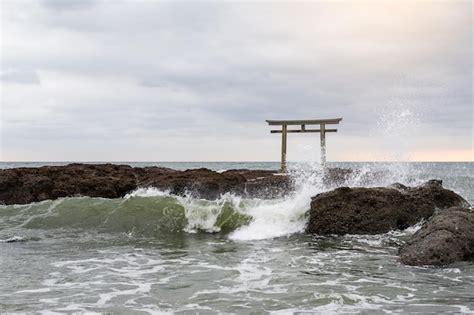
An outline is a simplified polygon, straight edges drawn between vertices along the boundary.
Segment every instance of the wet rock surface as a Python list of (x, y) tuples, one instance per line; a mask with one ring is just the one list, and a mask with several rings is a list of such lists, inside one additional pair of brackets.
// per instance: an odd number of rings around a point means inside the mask
[(336, 234), (340, 235), (347, 234), (374, 234), (385, 233), (395, 229), (404, 229), (416, 223), (433, 215), (436, 209), (444, 209), (455, 206), (465, 206), (469, 204), (462, 197), (453, 192), (442, 187), (442, 182), (438, 180), (431, 180), (424, 184), (413, 188), (407, 187), (400, 184), (395, 184), (391, 187), (381, 187), (371, 188), (359, 187), (355, 188), (341, 187), (331, 191), (319, 194), (312, 198), (309, 222), (307, 228), (307, 232), (323, 235)]
[(406, 264), (419, 266), (426, 265), (433, 265), (438, 266), (447, 265), (459, 261), (474, 260), (474, 210), (467, 208), (454, 207), (439, 212), (423, 225), (421, 229), (416, 232), (399, 251), (401, 261)]
[(22, 204), (64, 197), (83, 196), (113, 198), (123, 197), (128, 193), (140, 187), (154, 187), (178, 195), (191, 194), (196, 197), (208, 199), (216, 199), (222, 194), (229, 192), (249, 196), (255, 196), (278, 197), (290, 191), (293, 187), (289, 176), (275, 175), (276, 171), (258, 170), (231, 170), (220, 173), (205, 168), (180, 171), (167, 168), (155, 167), (134, 168), (127, 165), (103, 164), (71, 164), (64, 166), (47, 166), (36, 168), (21, 168), (0, 170), (0, 203), (7, 204)]

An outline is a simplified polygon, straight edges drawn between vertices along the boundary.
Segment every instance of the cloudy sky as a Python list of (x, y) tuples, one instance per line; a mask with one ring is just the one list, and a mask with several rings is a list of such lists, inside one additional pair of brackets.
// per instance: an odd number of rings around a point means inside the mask
[[(403, 1), (233, 2), (44, 0), (40, 1), (1, 0), (1, 128), (0, 159), (4, 161), (264, 161), (278, 160), (281, 140), (277, 134), (270, 134), (264, 119), (343, 118), (338, 133), (328, 135), (328, 159), (338, 161), (404, 159), (419, 160), (473, 160), (473, 85), (472, 74), (473, 36), (473, 10), (471, 1)], [(289, 134), (289, 160), (318, 159), (319, 143), (318, 134)]]

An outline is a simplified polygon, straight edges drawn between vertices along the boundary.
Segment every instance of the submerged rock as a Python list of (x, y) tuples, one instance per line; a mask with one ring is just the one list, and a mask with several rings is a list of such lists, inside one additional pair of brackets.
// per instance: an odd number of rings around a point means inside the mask
[(405, 245), (400, 248), (399, 253), (401, 261), (406, 264), (419, 266), (424, 265), (434, 265), (438, 266), (445, 265), (458, 261), (470, 260), (474, 260), (474, 211), (467, 208), (454, 207), (440, 212), (431, 218), (411, 237)]
[(443, 209), (455, 206), (464, 206), (468, 204), (462, 197), (453, 192), (442, 187), (442, 182), (438, 180), (432, 180), (420, 186), (412, 188), (397, 184), (390, 187), (365, 188), (361, 187), (356, 188), (342, 187), (312, 197), (309, 222), (307, 228), (307, 232), (324, 235), (333, 234), (374, 234), (385, 233), (394, 229), (404, 229), (417, 223), (422, 219), (430, 217), (436, 209)]

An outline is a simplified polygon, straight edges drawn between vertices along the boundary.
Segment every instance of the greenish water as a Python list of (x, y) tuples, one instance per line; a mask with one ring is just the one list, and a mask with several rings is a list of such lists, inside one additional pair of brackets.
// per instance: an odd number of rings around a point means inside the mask
[[(311, 196), (327, 189), (310, 169), (303, 168), (293, 173), (299, 184), (296, 192), (291, 196), (278, 200), (246, 199), (227, 194), (214, 202), (173, 195), (153, 189), (141, 189), (122, 199), (69, 198), (26, 205), (0, 206), (0, 312), (5, 313), (162, 313), (248, 313), (252, 312), (379, 313), (474, 313), (474, 263), (462, 262), (444, 269), (403, 266), (398, 260), (397, 249), (416, 228), (379, 235), (324, 237), (303, 234)], [(387, 178), (370, 185), (382, 185), (397, 181), (415, 185), (429, 178), (442, 178), (445, 186), (461, 194), (472, 204), (474, 200), (474, 163), (346, 163), (333, 165), (370, 171), (382, 168), (387, 170)], [(276, 163), (215, 163), (192, 164), (217, 170), (233, 168), (278, 168)], [(346, 184), (352, 186), (360, 185), (356, 177)], [(174, 168), (188, 168), (189, 164), (175, 163)], [(4, 163), (0, 167), (13, 167)]]

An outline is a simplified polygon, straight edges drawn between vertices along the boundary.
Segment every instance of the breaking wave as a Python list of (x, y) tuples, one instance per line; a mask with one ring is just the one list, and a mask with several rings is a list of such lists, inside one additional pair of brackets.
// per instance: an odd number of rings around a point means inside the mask
[[(195, 200), (168, 195), (160, 191), (156, 191), (156, 196), (140, 196), (141, 191), (137, 192), (123, 199), (109, 199), (84, 197), (76, 198), (65, 198), (53, 201), (46, 201), (23, 206), (2, 206), (0, 213), (0, 229), (16, 227), (26, 229), (93, 229), (105, 232), (123, 232), (135, 235), (151, 236), (166, 233), (195, 232), (199, 231), (227, 233), (250, 221), (250, 217), (235, 210), (239, 205), (233, 201), (233, 197), (227, 196), (215, 201)], [(152, 194), (151, 190), (147, 190), (146, 194)]]
[[(304, 231), (312, 197), (319, 193), (335, 187), (326, 186), (323, 181), (323, 170), (315, 166), (302, 165), (290, 171), (297, 188), (285, 197), (274, 199), (245, 198), (228, 193), (213, 201), (199, 199), (189, 196), (181, 197), (153, 188), (141, 188), (120, 199), (112, 199), (81, 197), (64, 198), (52, 201), (46, 201), (24, 205), (0, 206), (0, 232), (9, 234), (0, 236), (6, 242), (19, 241), (15, 238), (10, 239), (17, 234), (17, 229), (35, 230), (72, 229), (95, 230), (101, 232), (122, 232), (134, 236), (157, 236), (169, 233), (220, 233), (233, 240), (242, 241), (279, 237)], [(341, 185), (356, 186), (368, 186), (385, 185), (399, 179), (405, 182), (411, 181), (405, 177), (406, 169), (397, 170), (393, 174), (385, 172), (383, 177), (377, 176), (371, 178), (370, 174), (377, 174), (378, 170), (368, 166), (346, 179)]]

